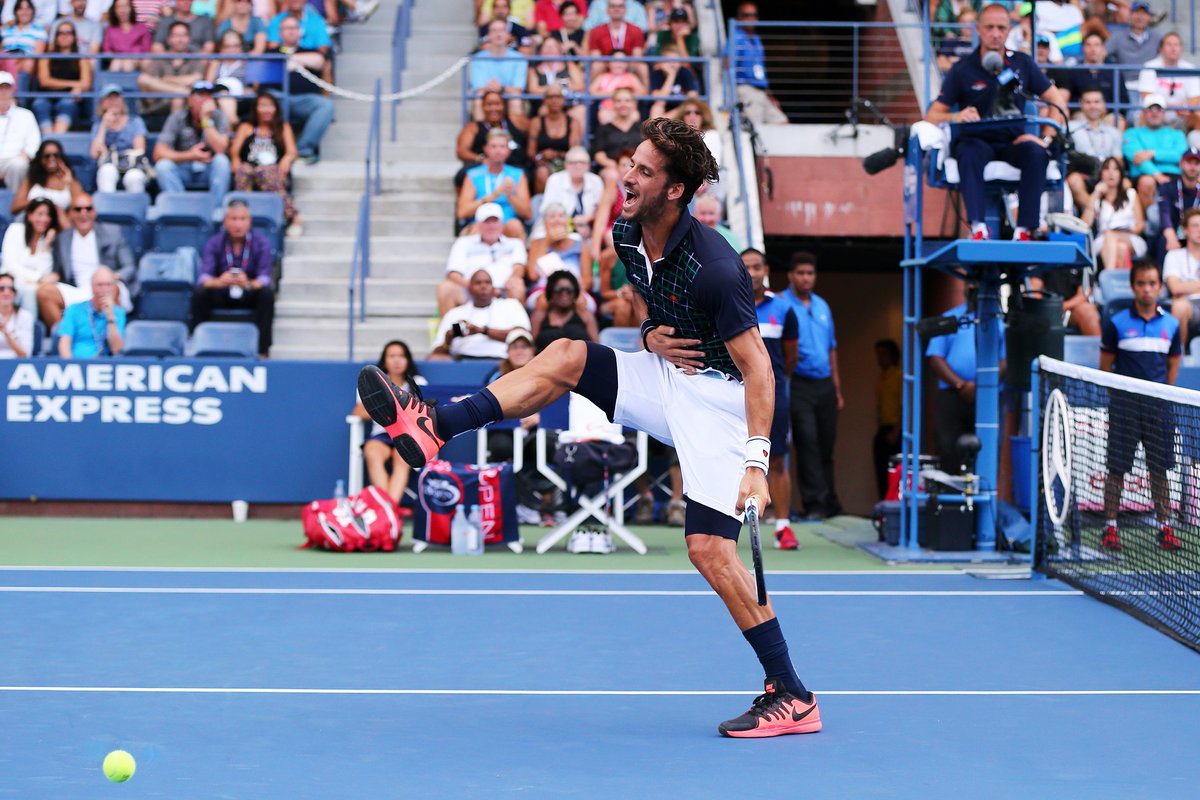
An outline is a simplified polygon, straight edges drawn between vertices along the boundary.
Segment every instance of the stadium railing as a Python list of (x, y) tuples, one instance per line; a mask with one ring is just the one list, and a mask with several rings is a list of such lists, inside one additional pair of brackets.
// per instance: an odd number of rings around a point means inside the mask
[[(411, 15), (413, 0), (401, 0), (395, 16), (391, 46), (391, 93), (395, 94), (402, 90), (402, 74), (407, 65), (407, 41), (411, 32)], [(393, 99), (390, 103), (391, 118), (390, 131), (390, 138), (393, 143), (397, 141), (397, 121), (398, 109), (400, 101)]]
[(355, 239), (348, 280), (348, 360), (354, 360), (356, 281), (357, 287), (359, 321), (366, 321), (366, 281), (370, 274), (371, 197), (381, 193), (382, 134), (381, 117), (382, 107), (381, 96), (383, 79), (376, 79), (364, 159), (364, 189), (360, 199), (355, 231)]

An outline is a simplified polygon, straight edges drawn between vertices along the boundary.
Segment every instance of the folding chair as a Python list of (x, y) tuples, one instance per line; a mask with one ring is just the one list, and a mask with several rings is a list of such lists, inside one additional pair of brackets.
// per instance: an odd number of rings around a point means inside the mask
[[(636, 437), (637, 462), (633, 468), (612, 479), (605, 490), (591, 496), (581, 493), (575, 498), (580, 507), (559, 526), (539, 540), (536, 549), (539, 554), (544, 553), (569, 534), (581, 523), (592, 517), (641, 555), (647, 552), (644, 542), (624, 525), (624, 505), (621, 501), (622, 491), (646, 471), (648, 456), (648, 436), (639, 430)], [(568, 430), (559, 434), (559, 442), (604, 440), (616, 444), (625, 442), (619, 427), (607, 422), (602, 411), (583, 397), (571, 393)], [(542, 424), (536, 434), (538, 471), (562, 491), (568, 491), (567, 481), (547, 463), (547, 427), (553, 423), (548, 422), (543, 410)], [(608, 513), (607, 506), (613, 500), (614, 513)]]

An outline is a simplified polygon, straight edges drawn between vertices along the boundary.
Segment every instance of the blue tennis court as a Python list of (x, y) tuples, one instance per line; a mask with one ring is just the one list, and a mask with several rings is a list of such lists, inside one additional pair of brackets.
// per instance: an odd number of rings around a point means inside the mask
[[(0, 666), (0, 710), (6, 729), (0, 796), (29, 798), (160, 797), (178, 798), (513, 797), (1100, 798), (1194, 798), (1200, 770), (1193, 753), (1200, 702), (1200, 662), (1194, 652), (1120, 612), (1052, 580), (985, 580), (958, 573), (780, 573), (767, 576), (798, 670), (820, 699), (825, 728), (820, 734), (764, 740), (722, 740), (715, 725), (744, 711), (761, 687), (758, 661), (700, 578), (686, 573), (326, 571), (42, 569), (0, 569), (0, 636), (7, 645)], [(105, 752), (127, 748), (138, 760), (137, 774), (127, 785), (108, 785), (99, 768)]]

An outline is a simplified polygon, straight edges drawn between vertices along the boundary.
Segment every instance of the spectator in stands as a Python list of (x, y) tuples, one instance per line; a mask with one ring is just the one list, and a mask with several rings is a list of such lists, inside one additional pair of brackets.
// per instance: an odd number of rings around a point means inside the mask
[(1186, 349), (1189, 338), (1200, 326), (1200, 208), (1188, 208), (1183, 215), (1183, 225), (1186, 245), (1167, 253), (1163, 269), (1164, 281), (1171, 297), (1171, 314), (1180, 324), (1180, 339)]
[[(523, 100), (519, 97), (526, 83), (528, 63), (519, 52), (508, 45), (509, 35), (505, 23), (494, 19), (488, 26), (487, 45), (472, 56), (469, 77), (469, 87), (472, 94), (480, 95), (485, 91), (500, 91), (508, 98), (510, 117), (523, 114)], [(477, 118), (483, 114), (478, 110), (474, 113)]]
[[(167, 52), (178, 57), (169, 59), (146, 59), (137, 80), (138, 90), (149, 93), (182, 95), (198, 82), (204, 80), (205, 64), (203, 60), (183, 58), (182, 56), (192, 54), (193, 50), (188, 26), (182, 22), (172, 22), (159, 28), (167, 31)], [(180, 98), (153, 99), (140, 100), (140, 112), (143, 117), (159, 117), (183, 108), (185, 102)]]
[[(1082, 36), (1084, 32), (1085, 20), (1077, 0), (1038, 0), (1036, 7), (1037, 28), (1040, 36), (1043, 32), (1052, 36), (1061, 54), (1061, 61), (1073, 64), (1082, 57)], [(1105, 30), (1103, 24), (1097, 21), (1098, 25), (1099, 30)]]
[(251, 0), (234, 0), (232, 6), (232, 14), (221, 22), (218, 28), (218, 36), (223, 37), (226, 32), (233, 31), (241, 36), (243, 52), (259, 54), (265, 52), (267, 44), (267, 25), (258, 17), (254, 15)]
[[(332, 44), (325, 19), (305, 0), (283, 0), (282, 7), (285, 9), (272, 18), (268, 26), (268, 49), (273, 49), (283, 46), (298, 48), (300, 52), (319, 52), (327, 61), (330, 57)], [(299, 35), (297, 43), (289, 45), (282, 31), (282, 24), (285, 19), (291, 19), (297, 23)], [(328, 81), (332, 74), (326, 62), (322, 73)]]
[(1182, 44), (1178, 33), (1170, 32), (1161, 39), (1158, 57), (1147, 62), (1138, 79), (1138, 89), (1143, 99), (1152, 96), (1161, 96), (1166, 102), (1165, 123), (1177, 129), (1186, 131), (1200, 126), (1200, 112), (1185, 110), (1190, 106), (1200, 106), (1200, 77), (1158, 71), (1159, 68), (1172, 69), (1194, 69), (1195, 64), (1181, 58)]
[(467, 170), (485, 162), (484, 149), (488, 135), (494, 129), (504, 130), (509, 136), (511, 147), (505, 163), (524, 170), (528, 162), (527, 144), (530, 121), (525, 115), (509, 118), (502, 93), (495, 91), (485, 91), (481, 97), (482, 118), (478, 120), (470, 119), (459, 133), (456, 145), (456, 156), (464, 163), (455, 179), (456, 188), (460, 186)]
[(42, 282), (57, 282), (57, 277), (52, 275), (52, 244), (61, 227), (56, 209), (52, 201), (44, 198), (32, 201), (25, 210), (25, 218), (11, 223), (6, 230), (0, 250), (0, 270), (14, 277), (20, 306), (31, 309), (37, 308), (37, 289)]
[[(48, 37), (47, 28), (34, 22), (35, 9), (31, 0), (17, 0), (12, 9), (12, 17), (5, 16), (5, 20), (11, 20), (0, 32), (0, 47), (12, 57), (20, 55), (42, 54), (46, 49)], [(37, 70), (33, 59), (24, 58), (17, 61), (17, 73), (18, 89), (23, 92), (29, 90)]]
[[(511, 330), (505, 340), (507, 350), (506, 357), (497, 364), (496, 368), (484, 382), (485, 386), (502, 376), (526, 365), (532, 360), (536, 353), (531, 332), (519, 327)], [(521, 419), (521, 424), (524, 429), (529, 430), (535, 429), (540, 421), (540, 414), (536, 413)], [(489, 434), (489, 451), (498, 452), (493, 444), (494, 440), (493, 434)], [(508, 455), (499, 460), (511, 460), (511, 441), (508, 446)], [(495, 436), (499, 437), (508, 432), (496, 431)]]
[(1038, 276), (1031, 276), (1028, 280), (1030, 288), (1034, 290), (1045, 290), (1063, 298), (1063, 310), (1066, 325), (1077, 329), (1082, 336), (1099, 336), (1101, 328), (1099, 311), (1083, 288), (1083, 269), (1050, 269)]
[(565, 111), (565, 99), (561, 87), (553, 85), (548, 87), (544, 95), (544, 115), (532, 117), (528, 145), (528, 156), (534, 167), (534, 194), (542, 194), (548, 177), (564, 169), (567, 151), (582, 141), (582, 126), (573, 125), (573, 120)]
[(239, 125), (230, 152), (235, 190), (274, 192), (284, 199), (284, 219), (289, 228), (288, 234), (294, 236), (302, 233), (300, 218), (294, 207), (292, 198), (288, 190), (288, 177), (293, 163), (298, 155), (291, 125), (285, 121), (277, 97), (263, 90), (256, 96), (253, 114)]
[(799, 360), (791, 378), (790, 399), (793, 442), (795, 446), (798, 486), (805, 512), (805, 519), (818, 520), (842, 514), (842, 507), (835, 490), (833, 456), (836, 439), (838, 414), (844, 407), (832, 314), (827, 302), (813, 291), (816, 280), (816, 259), (811, 253), (799, 252), (793, 255), (788, 278), (790, 286), (780, 295), (791, 302), (797, 318), (799, 334)]
[(149, 163), (147, 157), (146, 125), (139, 115), (131, 116), (120, 86), (112, 83), (102, 89), (100, 104), (100, 118), (92, 125), (90, 154), (99, 166), (95, 177), (99, 192), (116, 192), (119, 186), (130, 192), (145, 192)]
[(900, 452), (903, 376), (900, 366), (901, 352), (895, 341), (888, 339), (875, 342), (875, 354), (880, 373), (875, 387), (877, 427), (872, 446), (873, 463), (877, 486), (877, 497), (882, 500), (886, 494), (889, 462), (891, 457)]
[(222, 59), (214, 58), (207, 63), (205, 74), (205, 80), (213, 84), (216, 95), (216, 103), (233, 126), (239, 122), (238, 105), (239, 98), (246, 92), (246, 59), (239, 57), (243, 55), (243, 37), (235, 31), (229, 30), (219, 38), (218, 51), (221, 56), (234, 56), (235, 58)]
[(152, 51), (158, 53), (168, 52), (167, 40), (170, 30), (181, 23), (188, 27), (192, 52), (214, 53), (216, 34), (212, 16), (197, 15), (192, 12), (192, 0), (174, 0), (174, 12), (170, 28), (160, 26), (155, 36)]
[(599, 125), (593, 136), (592, 145), (593, 160), (601, 167), (601, 176), (607, 178), (605, 172), (611, 173), (615, 178), (616, 158), (621, 151), (636, 149), (642, 140), (641, 121), (634, 93), (628, 88), (616, 89), (612, 96), (613, 116), (609, 122)]
[(596, 217), (592, 229), (593, 260), (603, 262), (601, 257), (605, 250), (613, 248), (611, 233), (612, 227), (622, 211), (625, 199), (625, 191), (622, 178), (631, 167), (634, 150), (628, 147), (617, 154), (615, 168), (604, 170), (601, 176), (604, 182), (604, 189), (597, 207)]
[(526, 17), (514, 16), (511, 10), (509, 0), (498, 0), (498, 2), (487, 3), (480, 7), (479, 24), (480, 47), (486, 47), (489, 36), (489, 28), (492, 22), (504, 22), (508, 45), (524, 53), (528, 53), (533, 44), (534, 38), (531, 34), (530, 27), (533, 23)]
[(583, 20), (579, 5), (573, 0), (568, 0), (560, 6), (559, 11), (563, 26), (556, 31), (551, 31), (548, 38), (554, 38), (559, 41), (563, 48), (564, 54), (570, 56), (579, 56), (585, 52), (585, 32), (582, 26)]
[(99, 20), (87, 16), (88, 0), (70, 0), (70, 13), (66, 13), (56, 22), (56, 26), (70, 24), (74, 28), (79, 51), (85, 53), (99, 53), (103, 35), (103, 30)]
[[(32, 21), (48, 32), (59, 12), (59, 0), (34, 0), (32, 6), (34, 13)], [(14, 19), (16, 15), (16, 2), (12, 0), (4, 0), (0, 16), (6, 23)]]
[(1186, 138), (1182, 132), (1164, 125), (1166, 100), (1158, 95), (1150, 95), (1143, 99), (1143, 111), (1139, 125), (1126, 130), (1123, 141), (1123, 150), (1125, 161), (1129, 166), (1129, 176), (1135, 185), (1143, 208), (1153, 207), (1159, 186), (1170, 182), (1171, 178), (1179, 174), (1179, 161), (1187, 146)]
[(59, 327), (58, 350), (60, 357), (67, 359), (83, 359), (119, 355), (124, 344), (123, 338), (126, 322), (126, 311), (116, 303), (116, 280), (111, 269), (101, 266), (96, 269), (91, 278), (91, 299), (67, 306)]
[[(684, 96), (688, 98), (695, 98), (699, 95), (700, 84), (695, 74), (685, 62), (657, 62), (650, 75), (649, 91), (652, 96), (663, 98), (674, 96)], [(649, 117), (653, 118), (664, 115), (679, 106), (683, 101), (660, 99), (654, 101), (650, 108)], [(663, 57), (677, 57), (681, 54), (673, 43), (667, 43), (660, 52)]]
[(1081, 219), (1095, 229), (1094, 253), (1108, 269), (1127, 269), (1132, 259), (1141, 259), (1148, 249), (1145, 240), (1141, 235), (1145, 226), (1145, 215), (1136, 190), (1126, 187), (1124, 171), (1118, 159), (1110, 157), (1103, 162), (1100, 172), (1100, 179), (1095, 188), (1090, 202), (1083, 210)]
[(127, 312), (133, 309), (132, 298), (136, 290), (137, 264), (119, 226), (97, 222), (93, 198), (84, 192), (75, 197), (70, 208), (69, 223), (53, 241), (53, 280), (41, 283), (37, 289), (38, 312), (48, 328), (52, 328), (62, 317), (65, 308), (75, 303), (88, 300), (91, 296), (91, 277), (100, 266), (112, 269), (116, 282), (116, 303)]
[(693, 24), (685, 8), (675, 8), (669, 13), (667, 29), (658, 31), (656, 38), (657, 51), (661, 55), (665, 55), (664, 48), (669, 44), (674, 45), (678, 54), (687, 57), (700, 57), (700, 47), (699, 36), (693, 31)]
[(961, 11), (957, 17), (958, 28), (947, 28), (943, 39), (937, 44), (936, 61), (941, 73), (945, 74), (955, 63), (971, 54), (975, 46), (971, 38), (971, 29), (977, 19), (977, 14), (973, 8), (969, 7)]
[[(563, 60), (530, 62), (526, 93), (543, 96), (551, 86), (557, 86), (566, 99), (564, 107), (574, 120), (576, 126), (582, 130), (585, 125), (585, 108), (581, 103), (570, 100), (573, 96), (582, 94), (585, 88), (583, 72), (576, 62)], [(563, 55), (562, 45), (557, 39), (549, 38), (542, 42), (538, 50), (538, 55), (549, 58)], [(536, 122), (538, 112), (537, 108), (533, 108), (531, 113)], [(486, 119), (488, 113), (486, 108), (483, 113)]]
[[(529, 248), (526, 278), (531, 285), (527, 293), (526, 305), (528, 309), (544, 308), (548, 295), (548, 277), (559, 272), (567, 272), (582, 280), (585, 294), (591, 287), (591, 270), (582, 271), (581, 258), (583, 250), (583, 238), (570, 230), (568, 214), (564, 206), (556, 202), (543, 205), (542, 219), (545, 231), (543, 236), (532, 240)], [(586, 294), (582, 296), (576, 293), (582, 303), (585, 297), (594, 311), (595, 305)]]
[(695, 198), (693, 215), (696, 220), (720, 233), (735, 251), (742, 251), (742, 244), (738, 236), (722, 223), (722, 203), (715, 197), (708, 193)]
[[(602, 71), (598, 71), (593, 78), (589, 88), (590, 94), (603, 99), (599, 102), (597, 118), (601, 126), (610, 123), (615, 115), (613, 97), (617, 91), (628, 90), (632, 96), (645, 96), (648, 90), (645, 83), (638, 73), (630, 69), (630, 64), (623, 52), (617, 51), (612, 54), (612, 59)], [(636, 100), (634, 110), (636, 114)]]
[(1087, 205), (1095, 182), (1099, 176), (1099, 164), (1109, 157), (1122, 158), (1122, 132), (1115, 127), (1104, 122), (1106, 107), (1101, 90), (1093, 85), (1083, 91), (1079, 99), (1083, 119), (1074, 120), (1069, 123), (1075, 151), (1092, 158), (1086, 164), (1069, 160), (1067, 181), (1076, 209), (1082, 209)]
[(0, 359), (24, 358), (32, 354), (34, 333), (34, 315), (26, 309), (15, 306), (16, 296), (16, 285), (14, 276), (0, 272)]
[(202, 252), (196, 290), (193, 294), (192, 326), (207, 321), (215, 308), (248, 308), (254, 311), (255, 323), (259, 331), (259, 351), (262, 358), (267, 358), (271, 347), (274, 307), (274, 295), (272, 285), (272, 249), (264, 234), (253, 231), (250, 209), (244, 201), (234, 200), (226, 207), (223, 228), (206, 242)]
[(289, 94), (288, 121), (294, 128), (300, 128), (301, 132), (296, 144), (299, 159), (311, 165), (319, 161), (319, 149), (321, 141), (333, 120), (334, 107), (332, 100), (322, 94), (319, 87), (290, 68), (294, 65), (300, 65), (315, 73), (322, 73), (328, 66), (326, 55), (318, 48), (306, 48), (301, 43), (300, 25), (293, 16), (285, 16), (279, 22), (278, 31), (283, 43), (271, 51), (287, 54), (289, 68), (287, 74)]
[(484, 205), (495, 205), (501, 209), (504, 231), (507, 236), (524, 239), (525, 233), (524, 222), (530, 220), (531, 212), (529, 186), (523, 171), (505, 163), (511, 147), (511, 140), (504, 130), (493, 129), (489, 131), (484, 149), (485, 161), (467, 172), (458, 196), (457, 215), (459, 220), (470, 220)]
[[(142, 54), (150, 52), (153, 40), (153, 36), (149, 27), (138, 21), (132, 0), (114, 0), (107, 13), (107, 25), (104, 32), (101, 47), (103, 52), (113, 54)], [(140, 70), (141, 60), (133, 58), (113, 58), (108, 65), (108, 70), (127, 72)]]
[(187, 107), (173, 113), (168, 117), (154, 149), (155, 168), (160, 189), (165, 192), (181, 192), (189, 188), (206, 189), (213, 195), (215, 205), (219, 205), (230, 186), (231, 168), (228, 155), (230, 128), (229, 121), (215, 104), (212, 84), (205, 81), (196, 81), (187, 100)]
[(627, 277), (624, 264), (619, 259), (610, 243), (599, 260), (599, 270), (596, 289), (600, 312), (610, 318), (614, 327), (635, 327), (641, 323), (636, 317), (634, 309), (634, 291)]
[(796, 313), (791, 303), (768, 289), (769, 267), (764, 253), (750, 247), (739, 254), (751, 281), (759, 330), (764, 345), (771, 359), (775, 387), (773, 416), (769, 430), (770, 446), (768, 481), (772, 508), (776, 521), (776, 542), (780, 549), (798, 549), (798, 544), (790, 527), (791, 503), (791, 483), (787, 460), (789, 440), (788, 380), (798, 361), (798, 325)]
[(758, 19), (758, 9), (756, 3), (743, 2), (738, 5), (736, 18), (739, 24), (735, 28), (731, 43), (734, 57), (735, 81), (737, 85), (737, 100), (742, 110), (742, 116), (755, 124), (788, 124), (788, 119), (777, 100), (770, 91), (765, 62), (765, 54), (761, 40), (755, 31), (754, 26)]
[(1114, 108), (1111, 124), (1121, 131), (1126, 129), (1126, 114), (1133, 114), (1125, 81), (1116, 79), (1117, 73), (1113, 70), (1100, 68), (1108, 62), (1104, 37), (1098, 33), (1089, 33), (1083, 40), (1084, 61), (1082, 65), (1091, 68), (1068, 71), (1065, 86), (1059, 87), (1066, 92), (1066, 101), (1082, 103), (1085, 92), (1094, 89), (1101, 93), (1101, 100), (1107, 103), (1115, 99), (1117, 104)]
[(14, 76), (10, 73), (0, 70), (0, 120), (4, 124), (5, 135), (0, 138), (0, 172), (3, 176), (5, 186), (15, 190), (22, 182), (29, 167), (30, 159), (36, 152), (40, 144), (41, 138), (36, 119), (30, 111), (17, 105), (14, 98)]
[[(362, 451), (370, 484), (387, 493), (399, 508), (411, 474), (411, 469), (405, 460), (398, 456), (391, 439), (382, 426), (372, 422), (369, 436), (362, 446)], [(391, 381), (405, 390), (419, 394), (421, 388), (428, 383), (419, 373), (409, 347), (404, 341), (394, 340), (385, 344), (377, 363), (378, 368), (385, 372)], [(364, 420), (371, 420), (360, 399), (352, 411), (353, 415)]]
[[(604, 190), (604, 181), (597, 175), (589, 171), (590, 159), (585, 148), (577, 145), (567, 151), (564, 162), (565, 169), (550, 175), (546, 182), (542, 202), (543, 216), (546, 208), (553, 204), (560, 204), (568, 211), (574, 231), (586, 240), (590, 238), (592, 224), (595, 218), (597, 207)], [(533, 237), (540, 237), (544, 231), (543, 219), (540, 215), (534, 226)]]
[(490, 274), (490, 281), (510, 298), (523, 303), (525, 295), (524, 277), (527, 254), (523, 237), (510, 237), (503, 235), (503, 211), (497, 203), (483, 203), (475, 212), (476, 232), (459, 237), (451, 248), (446, 267), (446, 277), (437, 288), (439, 313), (443, 315), (462, 302), (467, 295), (471, 275), (483, 268)]
[[(607, 24), (610, 20), (610, 5), (604, 0), (591, 0), (586, 5), (587, 14), (583, 26), (584, 30), (589, 32), (595, 28)], [(638, 0), (626, 0), (623, 17), (626, 22), (644, 31), (648, 28), (648, 18), (644, 4)]]
[[(1158, 187), (1157, 202), (1157, 211), (1162, 238), (1163, 252), (1170, 252), (1182, 247), (1181, 241), (1184, 235), (1183, 216), (1188, 209), (1200, 208), (1200, 191), (1196, 188), (1200, 177), (1200, 149), (1188, 148), (1180, 158), (1179, 164), (1180, 174)], [(1148, 215), (1154, 212), (1147, 210)]]
[[(506, 339), (513, 329), (529, 330), (530, 324), (527, 313), (519, 300), (508, 298), (498, 298), (492, 278), (492, 265), (475, 269), (466, 283), (467, 302), (444, 311), (434, 339), (437, 344), (430, 354), (430, 360), (461, 359), (501, 359), (507, 355)], [(455, 255), (452, 248), (451, 259)]]
[(55, 140), (45, 140), (39, 147), (25, 177), (14, 193), (11, 208), (13, 214), (21, 214), (36, 199), (48, 199), (55, 205), (60, 227), (66, 223), (66, 212), (74, 197), (82, 191), (67, 162), (60, 143)]
[(132, 0), (136, 19), (145, 25), (151, 33), (152, 37), (164, 18), (170, 16), (171, 4), (170, 0)]
[(592, 312), (580, 307), (583, 294), (578, 277), (568, 270), (561, 270), (551, 274), (546, 282), (546, 296), (545, 305), (534, 310), (531, 316), (532, 332), (537, 351), (543, 351), (553, 340), (564, 339), (599, 342), (599, 334), (597, 322)]
[[(82, 58), (40, 59), (37, 64), (38, 83), (40, 91), (69, 92), (73, 95), (83, 95), (92, 89), (93, 72), (91, 60)], [(33, 110), (40, 123), (43, 134), (68, 132), (77, 120), (86, 116), (91, 104), (85, 98), (75, 97), (52, 99), (38, 96), (33, 103)], [(49, 49), (49, 53), (79, 53), (74, 24), (64, 21), (55, 28), (55, 38)]]
[[(1056, 136), (1056, 130), (1048, 125), (1042, 127), (1041, 136), (1024, 132), (1024, 125), (1016, 124), (1012, 129), (990, 129), (976, 134), (960, 128), (950, 150), (957, 160), (960, 174), (960, 188), (973, 239), (984, 239), (990, 236), (985, 220), (986, 202), (983, 176), (986, 163), (995, 160), (1005, 161), (1021, 170), (1018, 192), (1019, 206), (1013, 239), (1028, 240), (1039, 225), (1040, 208), (1049, 157), (1047, 150)], [(1004, 42), (1009, 26), (1009, 16), (1004, 9), (993, 4), (982, 9), (976, 28), (980, 44), (972, 55), (954, 65), (943, 81), (940, 94), (930, 107), (925, 119), (930, 123), (969, 122), (992, 116), (994, 104), (1000, 93), (1000, 86), (996, 76), (982, 67), (982, 59), (986, 53), (997, 53), (1007, 58), (1009, 68), (1016, 73), (1024, 90), (1053, 104), (1063, 105), (1060, 93), (1028, 56), (1020, 53), (1005, 55)], [(1049, 109), (1046, 114), (1063, 124), (1056, 110)]]
[(587, 54), (591, 56), (610, 56), (619, 51), (635, 58), (645, 55), (646, 46), (644, 25), (640, 27), (626, 20), (627, 0), (594, 0), (597, 4), (601, 2), (607, 2), (608, 19), (606, 23), (589, 28), (587, 36)]
[(535, 32), (541, 39), (545, 40), (562, 29), (563, 23), (557, 0), (537, 0), (535, 4), (533, 21)]
[[(1128, 29), (1120, 30), (1110, 39), (1108, 47), (1115, 63), (1123, 65), (1140, 66), (1153, 59), (1158, 55), (1163, 34), (1149, 27), (1153, 19), (1150, 3), (1143, 0), (1137, 0), (1131, 4)], [(1138, 80), (1138, 70), (1122, 72), (1122, 79), (1127, 82)]]
[(723, 157), (723, 145), (720, 133), (716, 129), (712, 111), (706, 102), (698, 98), (689, 98), (667, 115), (673, 118), (680, 119), (696, 130), (702, 131), (705, 143), (718, 165), (719, 180), (714, 184), (702, 183), (696, 193), (697, 197), (706, 194), (711, 194), (723, 202), (725, 197), (725, 186), (724, 181), (726, 170)]

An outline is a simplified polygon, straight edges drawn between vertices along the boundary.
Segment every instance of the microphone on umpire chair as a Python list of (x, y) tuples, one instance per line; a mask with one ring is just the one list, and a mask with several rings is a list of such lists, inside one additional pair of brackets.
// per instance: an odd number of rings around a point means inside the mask
[(877, 151), (865, 157), (862, 162), (864, 170), (870, 175), (875, 175), (889, 168), (905, 155), (911, 128), (906, 125), (893, 126), (894, 138), (894, 143), (892, 147)]
[(1024, 98), (1025, 94), (1017, 73), (1006, 65), (1005, 59), (1001, 53), (989, 50), (981, 55), (981, 63), (982, 67), (996, 77), (999, 87), (994, 102), (991, 117), (1000, 117), (1023, 116), (1023, 110), (1017, 103), (1017, 98)]

